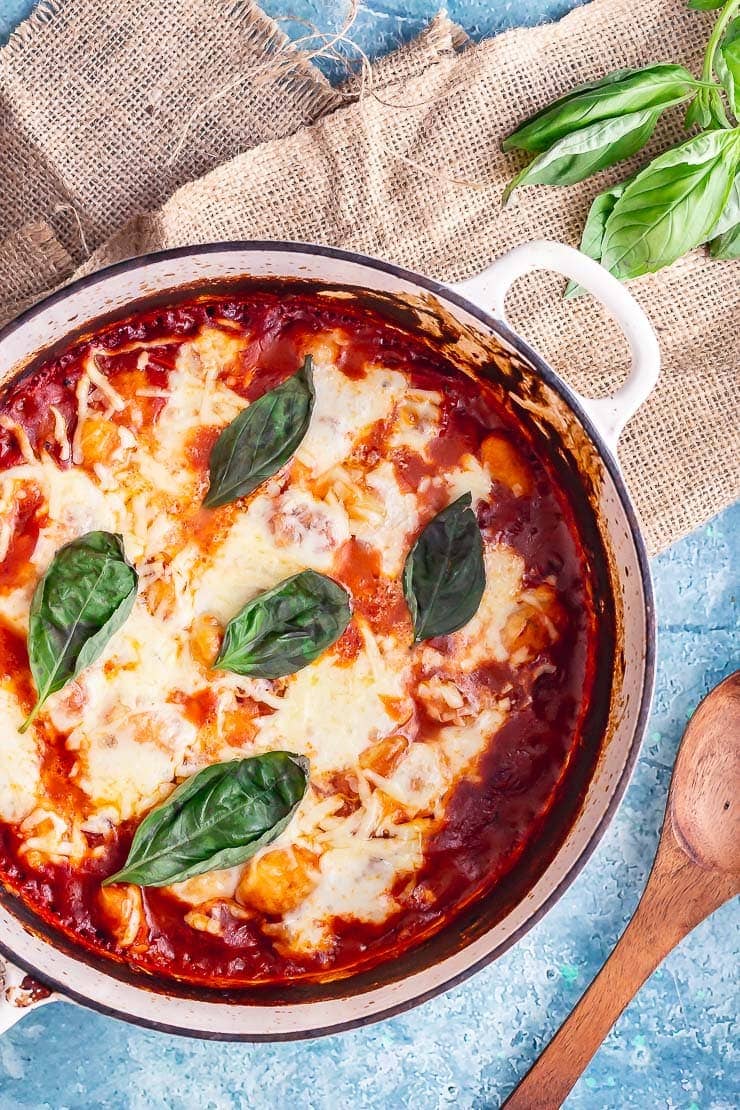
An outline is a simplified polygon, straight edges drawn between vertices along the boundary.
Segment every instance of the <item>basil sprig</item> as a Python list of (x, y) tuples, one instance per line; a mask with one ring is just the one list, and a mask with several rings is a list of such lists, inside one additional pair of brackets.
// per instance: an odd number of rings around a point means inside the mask
[(740, 129), (706, 131), (654, 159), (625, 189), (606, 222), (600, 262), (621, 280), (652, 272), (673, 262), (689, 250), (706, 241), (722, 214), (731, 192), (740, 157)]
[(254, 757), (211, 765), (203, 769), (178, 787), (163, 804), (152, 811), (138, 827), (124, 867), (102, 883), (131, 883), (146, 887), (159, 887), (182, 881), (212, 870), (233, 867), (247, 860), (261, 848), (275, 840), (286, 827), (305, 793), (308, 781), (309, 761), (298, 755), (277, 751)]
[[(636, 153), (650, 139), (660, 114), (667, 108), (689, 101), (684, 125), (705, 130), (657, 157), (628, 181), (614, 186), (597, 196), (588, 214), (581, 241), (581, 250), (623, 280), (657, 271), (698, 245), (709, 242), (712, 257), (737, 258), (740, 234), (734, 183), (740, 164), (740, 0), (691, 0), (689, 6), (702, 10), (721, 8), (708, 42), (700, 79), (678, 64), (659, 63), (640, 69), (617, 70), (594, 82), (577, 87), (525, 121), (501, 143), (504, 150), (518, 149), (536, 155), (507, 186), (503, 196), (504, 203), (516, 188), (526, 185), (569, 185)], [(568, 297), (584, 291), (572, 282), (565, 288)]]
[(403, 572), (403, 588), (413, 623), (415, 643), (435, 637), (451, 634), (467, 624), (479, 607), (485, 585), (485, 572), (482, 535), (472, 506), (472, 494), (466, 493), (435, 516), (423, 530), (408, 555)]
[(19, 731), (24, 732), (50, 695), (59, 690), (97, 659), (113, 635), (122, 625), (130, 613), (136, 596), (138, 580), (136, 571), (126, 559), (121, 536), (102, 531), (93, 531), (60, 548), (35, 589), (30, 608), (28, 639), (29, 661), (37, 693), (37, 703)]
[(641, 149), (653, 133), (660, 114), (660, 109), (649, 109), (638, 112), (629, 113), (615, 119), (601, 120), (564, 137), (528, 164), (506, 187), (502, 199), (504, 204), (518, 186), (539, 184), (564, 185), (576, 183), (619, 160), (629, 157)]
[(227, 625), (220, 653), (212, 666), (242, 675), (272, 679), (297, 672), (314, 660), (341, 636), (351, 619), (350, 599), (345, 589), (328, 577), (311, 570), (306, 570), (281, 582), (273, 588), (252, 599)]
[(204, 505), (210, 508), (219, 507), (247, 495), (277, 472), (293, 455), (307, 432), (315, 399), (312, 374), (312, 357), (307, 355), (301, 368), (288, 379), (247, 406), (223, 431), (214, 445), (210, 457), (210, 482)]
[(600, 80), (576, 86), (572, 91), (531, 117), (504, 140), (501, 147), (505, 151), (519, 149), (530, 152), (541, 152), (550, 148), (556, 141), (596, 122), (614, 120), (620, 116), (655, 109), (659, 111), (688, 99), (695, 92), (696, 82), (691, 73), (682, 66), (670, 64), (656, 64), (643, 69), (621, 69), (608, 74)]

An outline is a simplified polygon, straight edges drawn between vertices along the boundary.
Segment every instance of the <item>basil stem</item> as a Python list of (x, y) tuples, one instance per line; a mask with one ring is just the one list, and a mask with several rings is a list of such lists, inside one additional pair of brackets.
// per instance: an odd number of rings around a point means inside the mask
[(736, 17), (728, 26), (714, 58), (714, 69), (725, 90), (730, 108), (736, 119), (740, 120), (740, 17)]
[(699, 92), (687, 111), (684, 124), (688, 128), (697, 125), (703, 128), (715, 127), (726, 128), (733, 127), (725, 111), (720, 88), (714, 81), (715, 71), (727, 93), (731, 110), (737, 116), (734, 85), (735, 81), (734, 74), (729, 71), (723, 47), (729, 43), (730, 65), (734, 63), (732, 44), (733, 36), (733, 16), (740, 6), (740, 0), (720, 0), (700, 9), (707, 10), (722, 8), (708, 41), (704, 59)]
[(735, 15), (740, 9), (740, 0), (726, 0), (724, 6), (717, 4), (722, 10), (713, 28), (708, 41), (702, 72), (702, 80), (708, 82), (712, 81), (716, 55), (729, 24), (733, 21)]

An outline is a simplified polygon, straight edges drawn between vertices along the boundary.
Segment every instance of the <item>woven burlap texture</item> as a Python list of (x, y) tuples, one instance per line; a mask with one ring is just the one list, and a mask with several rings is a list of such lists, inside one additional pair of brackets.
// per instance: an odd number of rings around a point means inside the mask
[[(0, 247), (0, 305), (10, 311), (26, 300), (32, 282), (38, 291), (57, 280), (62, 252), (71, 258), (70, 270), (135, 214), (158, 206), (183, 182), (191, 181), (245, 149), (292, 132), (342, 103), (343, 98), (300, 53), (292, 49), (277, 25), (247, 0), (108, 0), (42, 0), (32, 16), (13, 36), (0, 56), (0, 240), (10, 239)], [(27, 238), (36, 245), (30, 269), (16, 266), (18, 243)]]
[[(85, 272), (144, 251), (192, 243), (239, 238), (293, 239), (331, 244), (381, 256), (448, 281), (467, 277), (514, 244), (540, 236), (576, 243), (589, 203), (599, 189), (633, 172), (638, 158), (570, 189), (523, 189), (503, 213), (499, 201), (505, 183), (522, 161), (499, 153), (499, 141), (520, 119), (578, 83), (615, 68), (663, 60), (682, 61), (697, 73), (712, 16), (688, 11), (681, 0), (645, 0), (637, 13), (629, 0), (595, 0), (555, 25), (510, 32), (460, 53), (461, 37), (444, 18), (417, 44), (385, 61), (374, 89), (350, 83), (341, 108), (318, 79), (306, 96), (319, 121), (301, 128), (301, 109), (289, 104), (290, 126), (279, 115), (270, 121), (280, 139), (261, 143), (179, 189), (158, 209), (132, 219), (84, 263)], [(620, 456), (653, 552), (661, 549), (731, 502), (740, 488), (738, 369), (740, 362), (740, 284), (738, 263), (713, 262), (699, 249), (664, 272), (631, 283), (632, 291), (651, 317), (661, 340), (663, 369), (658, 389), (624, 432)], [(511, 321), (577, 389), (598, 394), (614, 388), (627, 371), (626, 347), (614, 323), (591, 297), (563, 303), (561, 278), (534, 274), (517, 285), (508, 303)], [(118, 205), (102, 205), (110, 169), (96, 162), (96, 209), (84, 190), (76, 195), (99, 239), (124, 214), (144, 207), (151, 188), (163, 188), (159, 177), (141, 169), (147, 150), (130, 131), (128, 152), (120, 150), (116, 163)], [(39, 47), (39, 33), (28, 33), (4, 63), (5, 73), (22, 63), (26, 80), (50, 59)], [(663, 120), (650, 147), (655, 151), (682, 136), (680, 111)], [(225, 8), (195, 40), (203, 54), (230, 28)], [(75, 35), (75, 10), (86, 11), (85, 0), (68, 0), (56, 42)], [(138, 87), (161, 81), (162, 66), (145, 64), (146, 49), (138, 49)], [(226, 94), (208, 100), (208, 111), (225, 126), (234, 110)], [(185, 160), (187, 143), (179, 148), (178, 127), (169, 123), (170, 144), (160, 135), (160, 148)], [(195, 43), (183, 37), (179, 65), (191, 62)], [(141, 17), (153, 29), (162, 13), (156, 3)], [(285, 93), (285, 77), (269, 91), (274, 106)], [(61, 94), (56, 110), (57, 123), (73, 106)], [(189, 138), (196, 148), (203, 129), (191, 124)], [(33, 110), (37, 132), (43, 132), (43, 108)], [(143, 171), (156, 186), (134, 187)], [(101, 117), (95, 150), (106, 146)], [(80, 59), (91, 81), (92, 58)], [(194, 162), (209, 161), (201, 145)], [(78, 260), (79, 254), (64, 239), (62, 245)], [(75, 140), (84, 146), (84, 133), (78, 126)], [(127, 111), (124, 97), (115, 114)], [(180, 178), (189, 171), (178, 162)]]

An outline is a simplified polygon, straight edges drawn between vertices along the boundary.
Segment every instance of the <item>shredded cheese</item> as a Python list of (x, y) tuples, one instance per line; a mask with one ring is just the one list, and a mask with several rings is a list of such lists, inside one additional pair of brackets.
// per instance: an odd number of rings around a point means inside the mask
[(114, 388), (102, 372), (98, 368), (92, 355), (87, 365), (86, 373), (91, 383), (95, 385), (100, 392), (108, 401), (112, 409), (119, 412), (124, 410), (126, 406), (126, 402)]
[(64, 462), (71, 458), (71, 446), (69, 441), (65, 419), (57, 406), (51, 405), (50, 410), (54, 419), (54, 435), (59, 445), (60, 451), (60, 460)]
[(36, 462), (36, 458), (27, 435), (26, 431), (21, 424), (13, 420), (5, 414), (0, 414), (0, 426), (13, 434), (16, 439), (17, 443), (25, 462), (32, 465)]
[(83, 462), (82, 435), (89, 408), (89, 398), (90, 382), (89, 367), (86, 366), (79, 378), (75, 391), (77, 410), (77, 418), (72, 443), (72, 461), (76, 466)]

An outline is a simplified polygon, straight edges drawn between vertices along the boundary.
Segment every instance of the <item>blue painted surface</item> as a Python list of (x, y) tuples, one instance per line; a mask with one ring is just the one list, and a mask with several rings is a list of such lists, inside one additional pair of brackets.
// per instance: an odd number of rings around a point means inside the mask
[[(532, 25), (559, 18), (585, 0), (451, 0), (446, 5), (435, 0), (369, 0), (361, 3), (351, 30), (351, 38), (371, 59), (390, 50), (414, 37), (428, 24), (430, 18), (441, 8), (476, 41), (515, 26)], [(274, 18), (279, 19), (285, 31), (293, 38), (304, 38), (312, 32), (304, 23), (311, 23), (319, 32), (335, 34), (342, 28), (346, 20), (347, 4), (330, 0), (300, 0), (296, 3), (288, 3), (284, 0), (262, 0), (262, 7)], [(330, 78), (341, 76), (341, 66), (328, 58), (318, 57), (317, 63)], [(316, 38), (307, 43), (311, 50), (321, 48), (322, 40)], [(285, 17), (286, 11), (306, 22)], [(350, 59), (357, 56), (350, 48), (346, 51)]]
[[(431, 17), (442, 7), (475, 41), (514, 26), (531, 25), (559, 18), (585, 0), (451, 0), (445, 5), (436, 0), (362, 0), (350, 37), (372, 59), (411, 39), (428, 24)], [(262, 0), (262, 8), (279, 22), (290, 37), (304, 39), (314, 31), (330, 35), (336, 34), (345, 23), (348, 4), (342, 0)], [(36, 0), (0, 0), (0, 44), (5, 40), (10, 32), (34, 7)], [(330, 77), (338, 75), (338, 68), (328, 59), (318, 58), (318, 63)], [(308, 44), (312, 50), (321, 47), (321, 40), (316, 37)]]
[[(357, 1107), (426, 1110), (451, 1106), (481, 1110), (498, 1105), (562, 1021), (605, 959), (636, 905), (654, 854), (674, 755), (685, 723), (701, 696), (737, 663), (740, 653), (736, 568), (740, 565), (740, 504), (653, 561), (660, 621), (657, 696), (644, 748), (622, 808), (590, 862), (560, 902), (513, 950), (474, 979), (411, 1013), (365, 1029), (319, 1041), (273, 1046), (223, 1045), (174, 1038), (139, 1030), (68, 1005), (55, 1005), (29, 1016), (0, 1040), (0, 1109), (101, 1107), (137, 1110), (192, 1106), (205, 1110)], [(737, 907), (731, 904), (702, 925), (665, 961), (623, 1016), (567, 1102), (568, 1110), (733, 1110), (739, 1099), (734, 1049), (739, 998), (735, 971), (740, 942)], [(376, 0), (364, 6), (354, 33), (369, 54), (378, 53), (415, 34), (435, 8), (434, 0)], [(574, 5), (567, 0), (456, 0), (447, 11), (476, 38), (509, 26), (557, 16)], [(264, 5), (273, 16), (289, 9), (329, 30), (341, 21), (342, 6), (308, 0), (270, 0)], [(0, 39), (30, 10), (29, 0), (0, 0)], [(286, 27), (293, 34), (305, 33), (294, 23)]]

